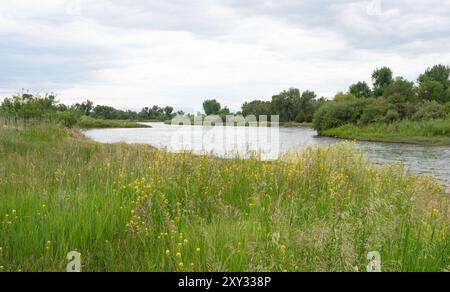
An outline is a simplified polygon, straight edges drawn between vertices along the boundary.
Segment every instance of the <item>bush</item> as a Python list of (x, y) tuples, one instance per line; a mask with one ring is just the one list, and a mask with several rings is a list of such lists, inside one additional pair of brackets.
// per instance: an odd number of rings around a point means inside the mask
[(363, 110), (360, 120), (360, 124), (365, 125), (382, 121), (384, 120), (388, 111), (394, 111), (394, 106), (387, 101), (385, 98), (374, 99), (373, 98), (368, 100), (367, 106)]
[(445, 104), (445, 107), (447, 114), (450, 114), (450, 102), (449, 102)]
[(401, 117), (399, 113), (397, 111), (393, 110), (389, 110), (386, 115), (384, 119), (384, 122), (388, 123), (392, 123), (401, 119)]
[(435, 101), (429, 101), (431, 102), (426, 102), (421, 105), (417, 112), (413, 117), (413, 119), (417, 121), (424, 120), (442, 119), (446, 118), (446, 117), (448, 113), (448, 109), (446, 106)]
[(55, 117), (56, 121), (62, 124), (63, 126), (68, 127), (72, 127), (76, 125), (79, 119), (81, 114), (77, 112), (69, 111), (65, 111), (67, 112), (56, 112)]
[(313, 123), (315, 129), (321, 132), (327, 129), (338, 127), (348, 123), (357, 123), (361, 116), (363, 108), (364, 108), (366, 101), (365, 99), (348, 99), (350, 100), (336, 101), (332, 101), (327, 103), (318, 110), (315, 115)]

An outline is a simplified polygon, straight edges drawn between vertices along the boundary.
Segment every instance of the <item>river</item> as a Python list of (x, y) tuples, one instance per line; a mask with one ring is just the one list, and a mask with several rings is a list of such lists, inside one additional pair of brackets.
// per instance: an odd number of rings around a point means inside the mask
[[(262, 130), (255, 127), (213, 127), (191, 126), (173, 126), (160, 123), (144, 123), (153, 127), (151, 128), (125, 129), (97, 129), (85, 131), (85, 135), (93, 140), (104, 143), (113, 143), (120, 142), (144, 144), (148, 144), (161, 149), (166, 149), (170, 151), (191, 151), (197, 154), (207, 153), (223, 157), (234, 155), (246, 156), (250, 152), (265, 152), (261, 148), (271, 145), (270, 152), (282, 155), (288, 152), (297, 151), (313, 146), (326, 146), (343, 141), (339, 139), (317, 136), (317, 132), (308, 128), (281, 128), (275, 133), (266, 129), (270, 134), (261, 135)], [(450, 183), (450, 147), (416, 145), (408, 144), (364, 142), (356, 142), (357, 146), (365, 150), (376, 163), (398, 162), (406, 166), (409, 170), (418, 174), (434, 176)]]

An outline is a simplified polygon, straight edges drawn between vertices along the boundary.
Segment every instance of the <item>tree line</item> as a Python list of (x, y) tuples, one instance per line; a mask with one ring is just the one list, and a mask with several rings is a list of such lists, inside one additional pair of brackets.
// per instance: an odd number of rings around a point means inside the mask
[(7, 116), (24, 119), (43, 119), (43, 118), (59, 120), (68, 125), (74, 125), (82, 117), (89, 117), (97, 119), (112, 120), (118, 120), (163, 121), (171, 119), (177, 114), (185, 114), (182, 112), (175, 113), (174, 108), (169, 106), (163, 107), (156, 106), (150, 107), (145, 107), (139, 112), (128, 110), (121, 110), (110, 106), (96, 105), (90, 100), (81, 103), (77, 103), (69, 106), (58, 102), (55, 95), (51, 94), (47, 94), (43, 96), (30, 94), (26, 94), (16, 95), (10, 98), (5, 98), (0, 106), (0, 113)]
[[(320, 132), (327, 129), (337, 127), (349, 123), (360, 125), (365, 125), (373, 123), (389, 123), (399, 120), (406, 119), (419, 120), (444, 119), (449, 116), (450, 108), (450, 66), (436, 65), (428, 69), (417, 78), (417, 82), (410, 81), (402, 77), (394, 77), (393, 71), (388, 67), (377, 68), (373, 73), (371, 85), (361, 81), (351, 85), (347, 92), (338, 92), (333, 99), (328, 100), (323, 97), (318, 98), (314, 91), (307, 90), (302, 92), (296, 88), (291, 88), (273, 96), (270, 101), (257, 99), (243, 104), (241, 110), (235, 114), (246, 116), (278, 115), (281, 122), (313, 123), (315, 128)], [(55, 95), (49, 94), (43, 96), (27, 94), (21, 94), (3, 100), (0, 106), (0, 113), (25, 119), (36, 118), (55, 118), (62, 121), (66, 124), (73, 124), (83, 116), (108, 120), (139, 120), (162, 121), (170, 120), (177, 115), (184, 115), (183, 111), (175, 112), (172, 106), (161, 107), (157, 106), (143, 108), (140, 112), (128, 110), (121, 110), (110, 106), (96, 105), (90, 100), (69, 106), (59, 103)], [(223, 117), (232, 113), (227, 106), (223, 107), (215, 98), (203, 102), (203, 108), (206, 115), (218, 115)]]
[[(306, 122), (312, 122), (315, 111), (323, 104), (325, 103), (326, 99), (322, 97), (318, 99), (316, 94), (312, 91), (307, 90), (303, 92), (296, 88), (291, 88), (273, 96), (271, 101), (255, 100), (242, 104), (242, 111), (235, 113), (240, 115), (247, 116), (253, 115), (258, 118), (262, 115), (270, 116), (271, 115), (278, 115), (281, 122), (297, 122), (301, 123)], [(203, 104), (204, 111), (206, 115), (218, 115), (222, 116), (230, 114), (230, 110), (226, 107), (222, 108), (220, 103), (216, 99), (206, 100)]]
[[(320, 132), (324, 130), (341, 126), (350, 123), (362, 126), (377, 123), (390, 123), (401, 120), (408, 119), (418, 121), (440, 119), (447, 119), (450, 115), (450, 66), (437, 65), (427, 69), (418, 77), (416, 82), (408, 80), (403, 77), (395, 77), (392, 69), (388, 67), (382, 67), (375, 70), (371, 76), (372, 84), (362, 81), (356, 83), (349, 86), (348, 91), (337, 93), (332, 100), (328, 100), (323, 97), (319, 98), (313, 91), (307, 90), (303, 92), (296, 88), (291, 88), (273, 96), (270, 101), (260, 100), (259, 99), (243, 103), (241, 112), (235, 113), (245, 116), (278, 115), (281, 122), (313, 123), (314, 127)], [(222, 108), (220, 103), (216, 99), (204, 101), (203, 107), (206, 115), (224, 115), (229, 114), (228, 108)]]
[(393, 71), (388, 67), (383, 67), (375, 70), (372, 75), (372, 87), (365, 82), (359, 82), (350, 86), (348, 92), (341, 92), (336, 95), (333, 100), (328, 101), (318, 109), (314, 116), (314, 126), (319, 132), (351, 123), (361, 126), (377, 123), (390, 123), (404, 119), (420, 121), (425, 120), (446, 119), (450, 116), (450, 66), (436, 65), (428, 69), (417, 78), (417, 82), (410, 81), (402, 77), (394, 77)]

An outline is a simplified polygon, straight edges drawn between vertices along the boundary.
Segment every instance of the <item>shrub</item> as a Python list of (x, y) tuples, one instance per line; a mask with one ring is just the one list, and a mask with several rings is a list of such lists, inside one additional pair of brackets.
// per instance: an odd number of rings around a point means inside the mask
[(413, 117), (414, 120), (418, 121), (423, 120), (442, 119), (446, 118), (447, 114), (448, 114), (448, 110), (445, 105), (439, 103), (435, 101), (429, 101), (431, 102), (426, 102), (422, 104), (421, 105), (417, 112)]
[(327, 129), (338, 127), (345, 124), (350, 123), (356, 123), (360, 119), (366, 100), (364, 99), (348, 99), (350, 100), (336, 101), (332, 101), (327, 103), (318, 110), (315, 115), (313, 123), (316, 130), (321, 132)]
[(66, 127), (72, 127), (76, 125), (79, 119), (81, 114), (77, 112), (69, 111), (65, 111), (67, 112), (56, 112), (55, 117), (56, 121), (60, 123)]
[(340, 92), (336, 94), (334, 98), (334, 101), (338, 102), (349, 101), (357, 99), (357, 97), (351, 93), (346, 93)]
[(390, 110), (394, 110), (394, 106), (387, 101), (387, 100), (383, 98), (378, 98), (380, 99), (369, 99), (367, 103), (367, 105), (364, 109), (359, 122), (364, 125), (368, 125), (367, 124), (379, 122), (384, 120), (386, 115)]
[(383, 122), (390, 123), (400, 120), (401, 118), (400, 114), (397, 111), (393, 110), (389, 110), (386, 115)]

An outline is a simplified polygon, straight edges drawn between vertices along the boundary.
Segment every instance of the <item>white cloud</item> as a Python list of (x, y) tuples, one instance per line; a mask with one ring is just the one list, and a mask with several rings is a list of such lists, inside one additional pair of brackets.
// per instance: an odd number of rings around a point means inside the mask
[(410, 1), (408, 6), (383, 6), (382, 14), (374, 16), (366, 15), (366, 1), (315, 1), (270, 1), (265, 1), (263, 6), (251, 1), (210, 1), (198, 0), (187, 3), (183, 1), (81, 1), (80, 10), (73, 10), (75, 0), (59, 1), (54, 0), (34, 1), (18, 0), (14, 1), (4, 0), (0, 9), (0, 40), (4, 45), (0, 49), (0, 61), (4, 70), (0, 71), (0, 87), (3, 92), (15, 92), (23, 87), (36, 91), (57, 91), (62, 101), (69, 103), (89, 98), (98, 103), (131, 108), (156, 104), (198, 109), (205, 98), (216, 98), (233, 109), (238, 109), (242, 102), (254, 98), (266, 98), (291, 86), (315, 90), (318, 94), (329, 96), (339, 90), (346, 90), (350, 83), (360, 80), (368, 81), (373, 68), (385, 65), (391, 66), (397, 74), (413, 79), (427, 67), (439, 63), (450, 63), (448, 23), (449, 1), (444, 1), (440, 9), (426, 5), (429, 1)]

